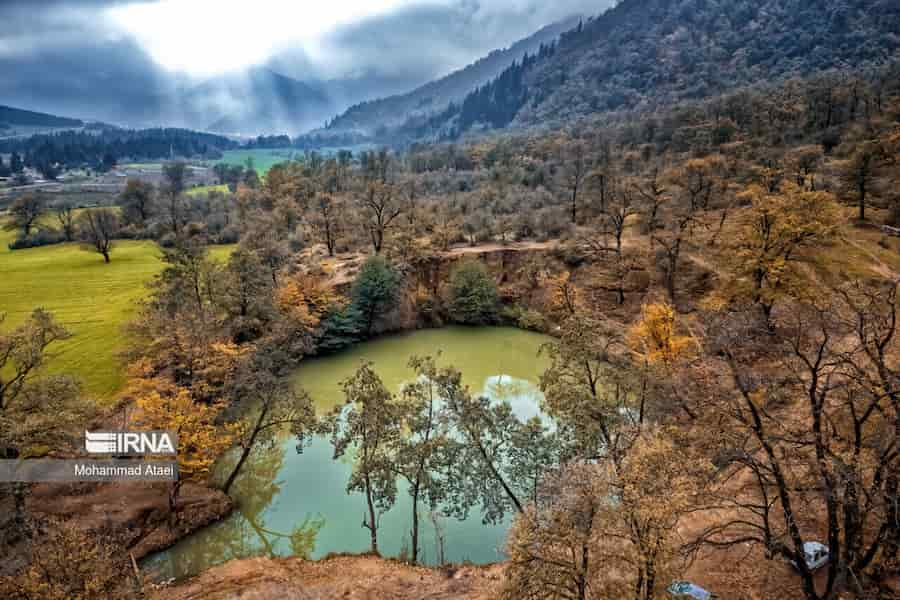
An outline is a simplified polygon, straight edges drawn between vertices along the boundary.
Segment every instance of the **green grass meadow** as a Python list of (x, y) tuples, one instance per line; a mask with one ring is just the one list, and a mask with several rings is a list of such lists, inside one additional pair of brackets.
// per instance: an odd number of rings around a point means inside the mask
[(229, 193), (229, 189), (227, 184), (219, 184), (217, 185), (213, 185), (199, 186), (186, 190), (185, 194), (188, 196), (198, 196), (212, 192), (217, 192), (225, 194)]
[[(303, 159), (305, 155), (304, 151), (292, 148), (279, 148), (277, 149), (247, 149), (224, 151), (222, 160), (211, 162), (210, 166), (221, 163), (245, 166), (248, 157), (253, 159), (254, 167), (261, 178), (276, 164), (292, 160)], [(352, 151), (354, 156), (358, 156), (360, 152), (376, 148), (370, 144), (360, 144), (346, 147), (323, 147), (315, 150), (323, 157), (330, 157), (336, 154), (340, 150), (344, 149)]]
[(287, 148), (281, 149), (267, 149), (235, 150), (225, 151), (221, 160), (215, 162), (214, 164), (224, 163), (230, 165), (238, 165), (245, 166), (247, 158), (252, 158), (257, 173), (262, 177), (276, 164), (288, 161), (294, 158), (302, 156), (302, 152), (295, 149)]
[[(79, 244), (61, 244), (30, 249), (10, 251), (7, 245), (15, 236), (14, 232), (0, 230), (0, 312), (7, 315), (2, 330), (9, 330), (25, 321), (34, 308), (41, 307), (51, 312), (71, 332), (72, 338), (51, 346), (53, 355), (46, 370), (51, 373), (67, 373), (80, 377), (87, 393), (103, 400), (111, 400), (124, 382), (124, 367), (118, 356), (128, 343), (123, 327), (136, 313), (138, 303), (147, 293), (146, 285), (162, 268), (158, 246), (152, 241), (121, 241), (116, 243), (111, 254), (111, 262), (107, 265), (99, 254), (83, 250)], [(224, 260), (232, 250), (228, 245), (211, 248), (212, 258)]]

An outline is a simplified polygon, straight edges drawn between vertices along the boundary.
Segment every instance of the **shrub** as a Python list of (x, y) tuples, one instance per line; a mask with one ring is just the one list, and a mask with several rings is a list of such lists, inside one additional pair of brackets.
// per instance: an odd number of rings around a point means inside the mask
[(362, 316), (356, 308), (351, 304), (330, 313), (323, 320), (321, 326), (321, 334), (316, 344), (317, 351), (324, 354), (335, 352), (350, 346), (361, 339)]
[(16, 250), (43, 246), (66, 242), (65, 235), (61, 232), (50, 229), (42, 229), (26, 237), (21, 235), (17, 237), (14, 241), (8, 244), (9, 250)]
[(454, 267), (450, 279), (450, 288), (449, 311), (454, 321), (466, 324), (484, 324), (493, 322), (497, 319), (498, 303), (498, 293), (496, 284), (488, 273), (484, 264), (476, 260), (463, 260)]
[(355, 280), (351, 292), (353, 305), (362, 316), (362, 329), (366, 335), (372, 335), (374, 326), (378, 318), (389, 312), (396, 306), (399, 283), (397, 274), (387, 259), (378, 254), (366, 260)]

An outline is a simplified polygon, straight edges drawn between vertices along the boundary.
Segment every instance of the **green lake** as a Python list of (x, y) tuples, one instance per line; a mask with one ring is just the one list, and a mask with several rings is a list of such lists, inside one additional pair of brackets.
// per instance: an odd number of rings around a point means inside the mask
[[(237, 507), (229, 517), (182, 540), (172, 548), (148, 558), (144, 566), (156, 570), (159, 578), (183, 578), (230, 559), (262, 555), (300, 555), (313, 559), (337, 552), (358, 553), (369, 550), (369, 532), (361, 526), (365, 505), (363, 494), (348, 494), (345, 489), (350, 471), (350, 459), (334, 460), (328, 438), (317, 438), (298, 455), (294, 438), (287, 435), (271, 448), (256, 449), (230, 491)], [(472, 393), (510, 402), (520, 419), (536, 415), (543, 397), (536, 384), (548, 361), (538, 351), (549, 338), (539, 334), (503, 327), (472, 328), (449, 327), (392, 336), (361, 344), (339, 354), (305, 361), (292, 375), (293, 382), (310, 393), (320, 414), (344, 400), (339, 383), (351, 375), (363, 360), (370, 360), (389, 389), (398, 393), (414, 376), (406, 364), (411, 355), (436, 355), (440, 351), (439, 365), (451, 365), (460, 370)], [(429, 513), (421, 507), (421, 561), (435, 565), (438, 558), (438, 537), (443, 537), (444, 559), (449, 562), (491, 563), (503, 558), (504, 539), (509, 523), (483, 525), (479, 509), (473, 509), (465, 521)], [(411, 502), (404, 485), (398, 482), (397, 504), (380, 518), (379, 547), (384, 556), (399, 556), (409, 545)]]

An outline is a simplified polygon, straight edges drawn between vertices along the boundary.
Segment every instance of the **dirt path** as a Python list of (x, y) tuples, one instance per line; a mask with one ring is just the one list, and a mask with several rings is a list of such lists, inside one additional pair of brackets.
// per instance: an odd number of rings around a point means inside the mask
[[(520, 242), (507, 244), (493, 243), (480, 244), (473, 246), (458, 246), (436, 253), (438, 259), (453, 259), (465, 256), (489, 254), (499, 252), (520, 252), (553, 250), (559, 246), (558, 239), (544, 242)], [(317, 258), (319, 264), (329, 271), (329, 282), (332, 286), (338, 287), (349, 284), (354, 278), (358, 270), (369, 254), (361, 252), (352, 252), (330, 257), (323, 255)]]
[(453, 257), (471, 254), (481, 254), (506, 251), (529, 251), (552, 250), (559, 246), (559, 240), (554, 240), (543, 242), (521, 242), (506, 244), (495, 243), (481, 244), (473, 246), (461, 246), (452, 248), (439, 254), (441, 257)]

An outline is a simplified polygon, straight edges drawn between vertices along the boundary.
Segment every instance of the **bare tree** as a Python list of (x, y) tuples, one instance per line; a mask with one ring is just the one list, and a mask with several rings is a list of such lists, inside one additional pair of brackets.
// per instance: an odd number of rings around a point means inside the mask
[(666, 289), (670, 300), (675, 301), (675, 287), (679, 262), (684, 241), (694, 220), (694, 214), (689, 211), (675, 216), (670, 222), (669, 227), (652, 236), (653, 241), (659, 245), (664, 259), (664, 274)]
[(380, 253), (383, 247), (385, 235), (395, 220), (402, 212), (402, 208), (395, 203), (393, 193), (393, 186), (387, 183), (374, 181), (367, 184), (364, 191), (357, 199), (363, 212), (363, 226), (370, 238), (375, 253)]
[(571, 210), (571, 219), (574, 224), (577, 220), (578, 200), (578, 195), (588, 170), (587, 150), (583, 141), (577, 140), (567, 147), (564, 156), (564, 179), (570, 194)]
[(839, 176), (846, 189), (856, 197), (858, 208), (858, 219), (864, 222), (866, 204), (875, 182), (883, 155), (883, 150), (876, 141), (863, 141), (856, 145), (848, 159), (840, 164)]
[(123, 192), (120, 197), (123, 218), (126, 223), (137, 225), (143, 227), (153, 214), (154, 189), (152, 184), (136, 179), (129, 179)]
[(60, 202), (54, 206), (54, 214), (58, 222), (67, 242), (73, 241), (76, 233), (75, 213), (73, 205), (67, 202)]
[[(855, 283), (835, 292), (838, 301), (817, 306), (797, 304), (785, 314), (780, 343), (773, 345), (773, 337), (753, 334), (759, 317), (731, 316), (721, 327), (714, 343), (732, 371), (736, 393), (719, 390), (714, 419), (724, 418), (717, 432), (721, 442), (723, 488), (713, 497), (733, 516), (709, 527), (699, 537), (695, 545), (728, 546), (758, 543), (769, 558), (780, 557), (795, 564), (805, 596), (809, 600), (830, 600), (849, 588), (861, 595), (884, 586), (886, 574), (896, 566), (898, 531), (897, 519), (898, 463), (900, 459), (900, 425), (898, 395), (900, 378), (894, 368), (897, 300), (896, 284), (861, 285)], [(805, 544), (815, 538), (817, 531), (828, 548), (827, 578), (819, 586), (805, 557)], [(748, 482), (736, 490), (733, 486), (738, 479)]]
[(89, 251), (94, 251), (102, 255), (106, 263), (110, 262), (109, 255), (113, 246), (113, 241), (119, 230), (119, 221), (117, 216), (111, 209), (91, 209), (83, 212), (79, 219), (79, 233)]
[(5, 228), (10, 230), (21, 229), (25, 237), (29, 236), (33, 227), (44, 213), (45, 209), (45, 205), (43, 201), (40, 197), (28, 194), (16, 199), (10, 207), (9, 211), (11, 218), (6, 224)]
[(339, 228), (338, 214), (340, 207), (338, 201), (333, 195), (326, 193), (319, 193), (317, 196), (317, 207), (318, 217), (315, 221), (315, 226), (319, 231), (328, 250), (329, 256), (334, 256), (337, 240), (337, 236)]
[(640, 197), (642, 207), (646, 216), (644, 224), (646, 232), (649, 236), (651, 249), (653, 244), (653, 234), (660, 226), (659, 220), (660, 216), (660, 209), (669, 198), (667, 190), (662, 183), (659, 177), (659, 173), (657, 168), (653, 168), (648, 176), (642, 180), (637, 180), (632, 183), (633, 189)]
[(166, 215), (168, 222), (173, 234), (177, 236), (181, 228), (184, 224), (186, 212), (182, 195), (185, 188), (187, 165), (181, 161), (165, 164), (163, 168), (163, 173), (165, 180), (165, 191), (167, 199), (166, 210)]

